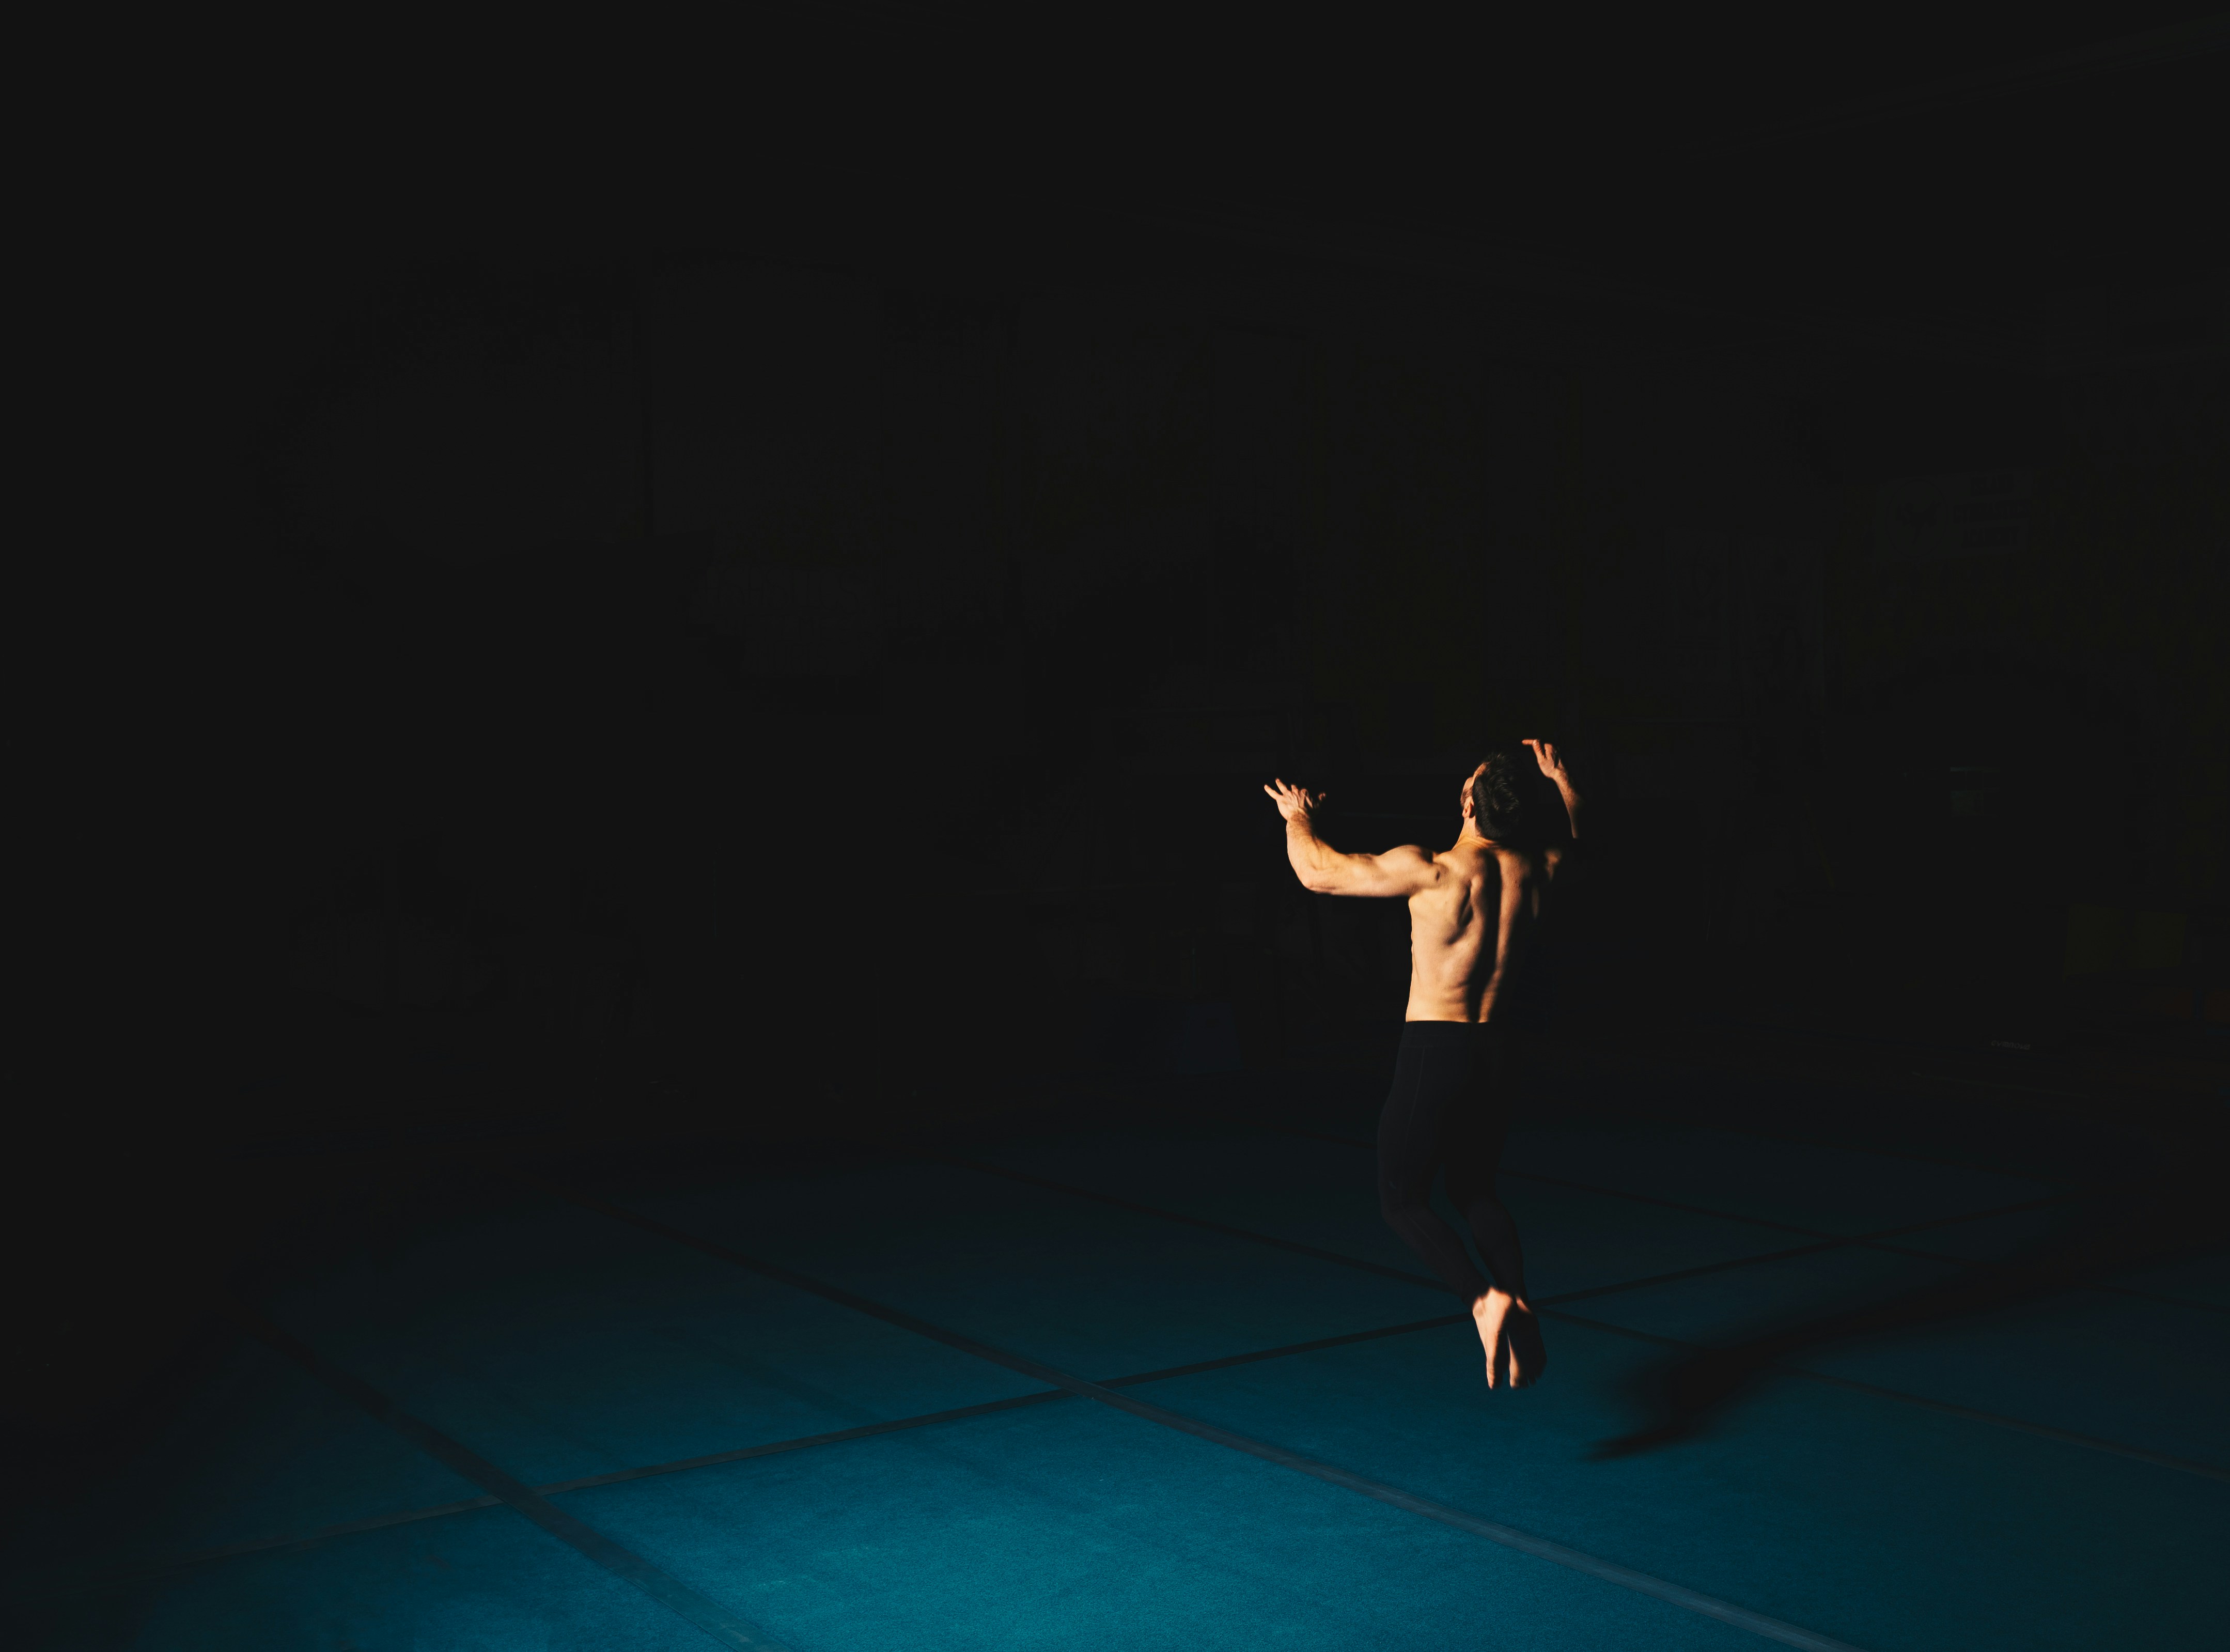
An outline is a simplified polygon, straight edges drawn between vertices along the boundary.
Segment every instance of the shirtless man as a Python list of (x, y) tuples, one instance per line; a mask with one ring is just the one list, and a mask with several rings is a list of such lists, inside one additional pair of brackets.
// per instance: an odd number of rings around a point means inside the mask
[[(1384, 1218), (1470, 1307), (1484, 1350), (1490, 1389), (1505, 1359), (1511, 1387), (1529, 1386), (1546, 1365), (1538, 1322), (1526, 1301), (1522, 1249), (1513, 1219), (1494, 1194), (1496, 1169), (1509, 1124), (1503, 1085), (1508, 1024), (1496, 1022), (1568, 847), (1541, 847), (1521, 818), (1521, 756), (1502, 751), (1483, 761), (1461, 786), (1462, 830), (1453, 846), (1437, 853), (1408, 844), (1375, 855), (1337, 853), (1315, 833), (1312, 816), (1322, 797), (1280, 780), (1265, 787), (1285, 819), (1289, 860), (1305, 887), (1315, 893), (1408, 900), (1411, 925), (1412, 975), (1395, 1076), (1379, 1128), (1379, 1191)], [(1581, 803), (1554, 744), (1526, 739), (1537, 768), (1556, 785), (1576, 842)], [(1433, 1180), (1444, 1167), (1450, 1201), (1463, 1213), (1494, 1281), (1482, 1278), (1457, 1233), (1430, 1207)]]

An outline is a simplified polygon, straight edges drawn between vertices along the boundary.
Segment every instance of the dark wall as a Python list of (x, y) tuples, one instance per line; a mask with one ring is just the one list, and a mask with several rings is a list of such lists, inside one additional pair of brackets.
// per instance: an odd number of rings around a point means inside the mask
[[(1976, 1038), (2042, 1025), (2066, 996), (2071, 907), (2178, 914), (2195, 943), (2221, 900), (2222, 696), (2207, 616), (2219, 611), (2220, 365), (2125, 362), (2079, 373), (1873, 348), (1104, 228), (964, 263), (840, 248), (391, 272), (300, 296), (298, 356), (261, 424), (267, 535), (250, 559), (275, 659), (262, 703), (276, 803), (241, 917), (255, 932), (236, 991), (305, 1071), (407, 1023), (441, 1062), (667, 1073), (744, 1119), (780, 1115), (832, 1040), (867, 1091), (1059, 1072), (1109, 1059), (1108, 1027), (1152, 998), (1228, 1006), (1188, 1060), (1282, 1060), (1305, 1029), (1399, 1014), (1400, 914), (1306, 900), (1290, 885), (1260, 780), (1275, 771), (1328, 786), (1354, 846), (1453, 837), (1454, 786), (1486, 743), (1543, 732), (1571, 743), (1601, 803), (1602, 869), (1559, 978), (1558, 1015), (1617, 1019), (1695, 1007), (1844, 1022), (1895, 1015)], [(440, 1115), (461, 1091), (386, 1075), (356, 1105)], [(243, 1126), (280, 1133), (343, 1127), (300, 1092)], [(1997, 540), (1899, 529), (1916, 498)]]

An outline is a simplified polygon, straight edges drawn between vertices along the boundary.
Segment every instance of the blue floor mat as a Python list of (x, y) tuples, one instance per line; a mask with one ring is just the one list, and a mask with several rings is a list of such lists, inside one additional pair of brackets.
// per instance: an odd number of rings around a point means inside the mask
[(1450, 1649), (1499, 1644), (1556, 1652), (1643, 1652), (1758, 1647), (1755, 1636), (1267, 1464), (1081, 1402), (990, 1418), (951, 1431), (867, 1442), (813, 1457), (764, 1460), (686, 1477), (569, 1494), (564, 1504), (592, 1524), (803, 1650), (875, 1652), (884, 1649)]
[(2071, 1292), (1989, 1314), (1805, 1352), (1796, 1361), (1808, 1368), (2046, 1426), (2100, 1437), (2230, 1470), (2230, 1315), (2093, 1292)]
[[(1847, 1389), (1770, 1377), (1685, 1443), (1599, 1463), (1589, 1447), (1634, 1423), (1636, 1384), (1674, 1352), (1612, 1330), (1551, 1322), (1549, 1380), (1523, 1394), (1487, 1393), (1466, 1326), (1225, 1368), (1131, 1392), (1866, 1647), (2200, 1645), (2227, 1609), (2218, 1574), (2230, 1500), (2221, 1482)], [(1300, 1475), (1074, 1398), (936, 1427), (559, 1495), (564, 1507), (795, 1646), (1715, 1647), (1763, 1644), (1742, 1632)], [(971, 1147), (1011, 1169), (1402, 1269), (1395, 1279), (948, 1164), (704, 1164), (686, 1178), (615, 1171), (592, 1189), (658, 1219), (1092, 1378), (1186, 1365), (1420, 1320), (1454, 1309), (1379, 1220), (1367, 1149), (1243, 1130), (1168, 1126)], [(338, 1268), (280, 1291), (268, 1311), (327, 1357), (531, 1484), (609, 1472), (1041, 1391), (1021, 1377), (607, 1216), (515, 1188), (481, 1215), (427, 1225), (378, 1264)], [(2051, 1233), (2053, 1212), (1972, 1216), (2047, 1191), (2022, 1178), (1672, 1127), (1612, 1131), (1534, 1124), (1515, 1139), (1505, 1191), (1526, 1234), (1537, 1298), (1599, 1290), (1570, 1310), (1627, 1333), (1712, 1343), (1774, 1330), (1943, 1280)], [(162, 1585), (81, 1595), (38, 1622), (57, 1649), (697, 1647), (703, 1634), (502, 1508), (206, 1565)], [(2230, 1262), (2214, 1256), (2130, 1275), (2193, 1307), (2095, 1292), (1804, 1352), (1798, 1362), (1837, 1377), (2201, 1462), (2230, 1463), (2230, 1320), (2204, 1302), (2225, 1295)], [(14, 1582), (96, 1555), (111, 1566), (474, 1496), (467, 1485), (275, 1356), (248, 1348), (200, 1391), (159, 1445), (18, 1557)], [(1772, 1255), (1809, 1242), (1766, 1222), (1840, 1233), (1963, 1216), (1897, 1242), (1924, 1255), (1856, 1247)]]
[(1652, 1351), (1605, 1333), (1551, 1323), (1550, 1374), (1531, 1391), (1489, 1392), (1481, 1382), (1476, 1339), (1462, 1326), (1172, 1380), (1153, 1391), (1157, 1402), (1872, 1649), (2196, 1647), (2214, 1645), (2230, 1595), (2219, 1556), (2230, 1540), (2230, 1496), (2219, 1483), (1817, 1384), (1771, 1381), (1698, 1439), (1628, 1458), (1589, 1462), (1592, 1443), (1630, 1426), (1628, 1385)]
[(713, 1644), (702, 1630), (500, 1507), (422, 1524), (351, 1536), (309, 1550), (261, 1555), (200, 1568), (158, 1585), (82, 1597), (25, 1614), (19, 1644), (38, 1652), (703, 1652)]
[(502, 1220), (430, 1235), (378, 1270), (336, 1274), (282, 1294), (270, 1307), (273, 1318), (402, 1405), (533, 1485), (684, 1458), (1037, 1391), (1028, 1380), (593, 1213), (553, 1201), (513, 1208)]
[[(2230, 1441), (2230, 1319), (2083, 1291), (1991, 1316), (1802, 1352), (1799, 1364), (1932, 1399), (2221, 1467)], [(1774, 1331), (1956, 1276), (1956, 1262), (2005, 1259), (2060, 1230), (2067, 1211), (2053, 1207), (1967, 1220), (1898, 1239), (1898, 1247), (1938, 1253), (1942, 1262), (1861, 1249), (1759, 1261), (1699, 1278), (1592, 1296), (1575, 1311), (1623, 1327), (1693, 1342), (1722, 1342)], [(1190, 1164), (1163, 1202), (1234, 1223), (1277, 1207), (1255, 1180), (1296, 1171), (1322, 1213), (1309, 1229), (1317, 1242), (1358, 1253), (1383, 1223), (1320, 1152), (1338, 1154), (1339, 1145), (1301, 1141), (1256, 1152), (1243, 1137), (1198, 1153), (1167, 1135), (1131, 1141), (1104, 1133), (1073, 1145), (1043, 1144), (1004, 1152), (1000, 1158), (1113, 1189), (1132, 1176), (1152, 1188), (1157, 1165)], [(1713, 1227), (1724, 1231), (1724, 1250), (1796, 1242), (1765, 1230), (1510, 1178), (1503, 1189), (1527, 1236), (1542, 1298), (1606, 1281), (1634, 1280), (1714, 1259)], [(2147, 1276), (2205, 1289), (2209, 1258)]]
[(873, 1167), (804, 1181), (635, 1196), (630, 1205), (691, 1232), (819, 1276), (955, 1329), (1093, 1377), (1162, 1368), (1428, 1316), (1451, 1308), (1446, 1295), (1421, 1287), (957, 1168), (918, 1164)]
[(1963, 1270), (1956, 1263), (1852, 1247), (1760, 1261), (1746, 1267), (1593, 1297), (1575, 1306), (1575, 1312), (1628, 1329), (1691, 1343), (1730, 1343), (1782, 1330), (1957, 1277)]
[(95, 1564), (106, 1571), (223, 1546), (303, 1533), (404, 1508), (473, 1499), (480, 1490), (418, 1452), (390, 1430), (313, 1381), (292, 1363), (256, 1344), (234, 1348), (151, 1446), (122, 1468), (47, 1514), (10, 1558), (9, 1578), (47, 1578)]

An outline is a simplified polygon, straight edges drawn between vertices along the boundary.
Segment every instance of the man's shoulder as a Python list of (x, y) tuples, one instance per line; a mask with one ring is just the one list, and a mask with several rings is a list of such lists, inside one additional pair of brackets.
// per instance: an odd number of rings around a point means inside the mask
[(1438, 852), (1432, 856), (1436, 864), (1466, 877), (1479, 877), (1496, 874), (1507, 858), (1507, 853), (1498, 845), (1490, 842), (1465, 842)]
[(1525, 882), (1545, 875), (1548, 870), (1547, 855), (1540, 846), (1524, 843), (1495, 841), (1484, 845), (1477, 853), (1481, 861), (1493, 867), (1503, 878)]

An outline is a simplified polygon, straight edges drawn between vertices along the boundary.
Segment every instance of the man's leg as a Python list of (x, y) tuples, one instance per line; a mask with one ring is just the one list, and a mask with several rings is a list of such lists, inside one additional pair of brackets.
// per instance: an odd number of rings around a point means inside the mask
[(1475, 1029), (1460, 1023), (1408, 1023), (1404, 1025), (1393, 1087), (1379, 1120), (1378, 1185), (1382, 1212), (1388, 1223), (1466, 1303), (1473, 1303), (1489, 1290), (1456, 1232), (1430, 1206), (1430, 1193), (1440, 1161), (1443, 1130), (1450, 1102), (1462, 1100), (1470, 1063), (1469, 1038)]
[(1512, 1099), (1513, 1054), (1506, 1030), (1489, 1025), (1475, 1030), (1475, 1058), (1470, 1088), (1450, 1116), (1444, 1147), (1449, 1199), (1463, 1214), (1494, 1281), (1494, 1289), (1474, 1315), (1489, 1352), (1491, 1382), (1493, 1354), (1506, 1334), (1511, 1385), (1524, 1386), (1539, 1377), (1547, 1359), (1537, 1322), (1528, 1303), (1522, 1242), (1513, 1217), (1495, 1191), (1499, 1157), (1507, 1137)]
[(1475, 1029), (1475, 1064), (1469, 1087), (1460, 1106), (1452, 1110), (1444, 1138), (1447, 1194), (1471, 1227), (1480, 1255), (1499, 1288), (1521, 1300), (1526, 1295), (1522, 1245), (1514, 1219), (1496, 1194), (1496, 1177), (1509, 1126), (1509, 1053), (1506, 1036), (1498, 1027), (1484, 1026)]

